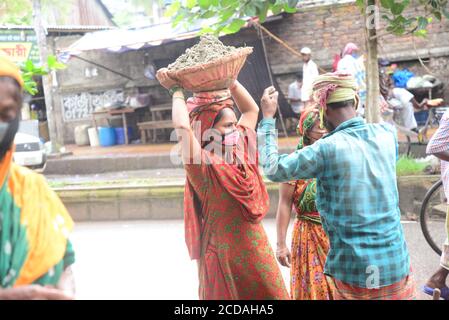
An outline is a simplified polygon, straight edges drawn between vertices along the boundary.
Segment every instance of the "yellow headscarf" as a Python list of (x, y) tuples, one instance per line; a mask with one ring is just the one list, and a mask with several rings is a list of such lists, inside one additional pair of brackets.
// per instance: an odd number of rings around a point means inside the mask
[(328, 73), (318, 76), (313, 83), (313, 97), (315, 102), (319, 104), (320, 110), (320, 116), (321, 126), (323, 126), (324, 110), (328, 104), (350, 100), (354, 100), (356, 109), (358, 105), (358, 98), (357, 93), (358, 87), (355, 79), (352, 75), (340, 73)]
[(18, 66), (12, 62), (6, 57), (0, 56), (0, 76), (5, 76), (10, 77), (16, 80), (23, 89), (24, 83), (23, 78), (22, 78), (20, 70)]

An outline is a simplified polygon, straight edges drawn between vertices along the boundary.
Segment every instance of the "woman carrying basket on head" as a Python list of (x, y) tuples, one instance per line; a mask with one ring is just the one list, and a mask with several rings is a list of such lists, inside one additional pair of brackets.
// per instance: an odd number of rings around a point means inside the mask
[[(259, 108), (245, 88), (235, 80), (229, 89), (217, 91), (196, 93), (186, 103), (182, 89), (176, 81), (169, 77), (167, 68), (158, 71), (157, 77), (161, 84), (173, 94), (173, 123), (181, 143), (181, 152), (187, 177), (184, 196), (185, 238), (191, 259), (198, 259), (199, 273), (199, 299), (225, 300), (234, 299), (289, 299), (281, 273), (261, 222), (269, 208), (269, 200), (267, 191), (258, 170), (255, 126), (258, 118)], [(232, 106), (234, 100), (242, 115), (238, 120)]]

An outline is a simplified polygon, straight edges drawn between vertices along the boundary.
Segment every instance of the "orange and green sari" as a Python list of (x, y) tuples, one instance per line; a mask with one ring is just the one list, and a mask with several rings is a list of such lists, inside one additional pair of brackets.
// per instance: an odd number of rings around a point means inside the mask
[[(294, 186), (293, 201), (293, 207), (296, 213), (296, 220), (293, 229), (291, 253), (292, 251), (291, 274), (291, 281), (290, 285), (292, 300), (334, 300), (333, 294), (335, 287), (333, 280), (325, 276), (324, 271), (324, 267), (327, 255), (330, 247), (329, 240), (321, 224), (321, 219), (316, 207), (316, 179), (310, 179), (306, 180), (300, 180), (290, 183)], [(306, 110), (301, 117), (298, 126), (298, 133), (300, 137), (299, 143), (297, 149), (301, 149), (311, 144), (310, 138), (308, 137), (307, 133), (317, 121), (318, 117), (313, 111)]]
[(44, 178), (30, 170), (19, 166), (12, 162), (13, 150), (8, 151), (0, 163), (0, 288), (8, 288), (34, 284), (56, 286), (64, 270), (74, 262), (74, 252), (68, 237), (73, 228), (73, 222), (63, 204), (54, 192), (46, 183)]

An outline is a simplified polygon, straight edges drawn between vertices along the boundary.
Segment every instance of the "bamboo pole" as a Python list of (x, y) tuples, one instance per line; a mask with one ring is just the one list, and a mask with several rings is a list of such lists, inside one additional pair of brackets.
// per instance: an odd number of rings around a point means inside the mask
[[(289, 51), (296, 56), (302, 58), (302, 54), (291, 46), (286, 42), (280, 38), (275, 35), (270, 31), (266, 28), (256, 21), (252, 21), (251, 23), (253, 23), (256, 27), (260, 29), (266, 33), (272, 38), (283, 46)], [(319, 70), (323, 73), (326, 73), (327, 71), (319, 67), (318, 66)]]
[[(270, 65), (268, 59), (266, 48), (265, 41), (263, 34), (261, 31), (261, 29), (258, 29), (259, 35), (261, 39), (262, 45), (264, 52), (264, 56), (267, 69), (271, 85), (274, 86), (274, 81)], [(278, 111), (282, 127), (285, 137), (289, 138), (288, 137), (288, 134), (286, 128), (284, 120), (280, 107), (278, 107)]]

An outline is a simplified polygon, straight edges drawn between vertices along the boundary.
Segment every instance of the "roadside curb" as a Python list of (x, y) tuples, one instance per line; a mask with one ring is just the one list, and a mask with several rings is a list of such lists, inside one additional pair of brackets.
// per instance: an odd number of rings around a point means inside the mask
[[(138, 219), (183, 219), (183, 203), (184, 183), (179, 182), (174, 184), (156, 185), (144, 185), (81, 187), (59, 188), (53, 188), (66, 206), (75, 221), (131, 220)], [(425, 194), (432, 184), (439, 180), (439, 176), (431, 175), (427, 176), (406, 176), (398, 178), (398, 187), (400, 199), (399, 203), (402, 216), (411, 220), (416, 220), (422, 200)], [(270, 209), (267, 217), (275, 217), (278, 201), (278, 183), (266, 182), (270, 198)]]

